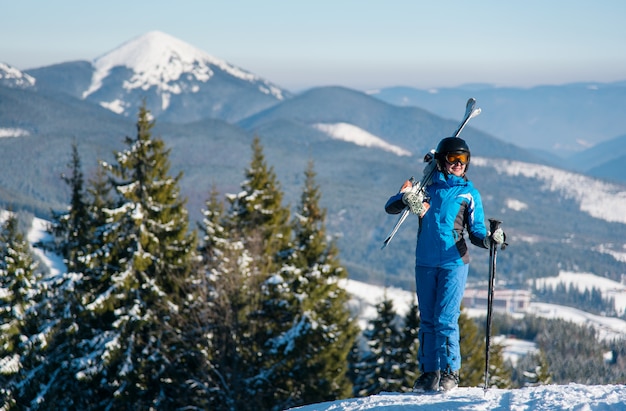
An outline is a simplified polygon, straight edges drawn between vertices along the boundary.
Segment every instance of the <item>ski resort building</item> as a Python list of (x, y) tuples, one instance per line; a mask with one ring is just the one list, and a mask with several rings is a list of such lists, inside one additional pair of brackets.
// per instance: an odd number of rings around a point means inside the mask
[[(499, 312), (513, 313), (520, 312), (526, 312), (529, 307), (531, 299), (531, 292), (527, 290), (496, 289), (493, 296), (493, 310)], [(484, 289), (466, 289), (464, 295), (462, 303), (464, 307), (469, 308), (486, 309), (488, 298), (488, 291)]]

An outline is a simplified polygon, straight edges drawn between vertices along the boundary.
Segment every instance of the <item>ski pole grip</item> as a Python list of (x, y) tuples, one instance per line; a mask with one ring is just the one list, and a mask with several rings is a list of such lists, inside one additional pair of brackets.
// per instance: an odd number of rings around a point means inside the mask
[(490, 227), (490, 233), (492, 233), (499, 228), (499, 227), (502, 222), (502, 221), (495, 219), (489, 219)]
[[(489, 219), (490, 226), (489, 230), (491, 235), (499, 228), (502, 222), (502, 221), (495, 219)], [(500, 248), (503, 250), (508, 246), (508, 243), (504, 242), (505, 243), (502, 243)]]

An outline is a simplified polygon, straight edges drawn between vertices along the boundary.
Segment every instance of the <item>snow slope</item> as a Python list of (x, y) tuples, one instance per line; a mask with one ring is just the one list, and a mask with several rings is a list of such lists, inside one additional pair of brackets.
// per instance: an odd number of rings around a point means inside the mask
[[(68, 270), (67, 269), (63, 261), (62, 257), (56, 254), (48, 252), (44, 252), (41, 248), (33, 247), (31, 248), (34, 253), (50, 271), (50, 275), (56, 275), (64, 273)], [(31, 224), (31, 228), (27, 234), (27, 240), (32, 244), (33, 244), (43, 241), (47, 241), (51, 239), (51, 235), (47, 232), (47, 228), (50, 223), (46, 220), (35, 217)], [(0, 215), (0, 221), (3, 221), (7, 217), (3, 218)]]
[(582, 175), (562, 170), (552, 167), (509, 160), (478, 158), (472, 157), (472, 166), (493, 167), (497, 173), (505, 173), (512, 176), (517, 176), (521, 175), (528, 178), (534, 178), (542, 182), (542, 190), (562, 193), (565, 198), (571, 199), (579, 204), (580, 210), (595, 218), (601, 219), (610, 222), (617, 222), (626, 224), (626, 191), (623, 186), (606, 182)]
[(412, 156), (411, 152), (401, 147), (388, 143), (383, 139), (368, 132), (354, 125), (346, 123), (341, 123), (329, 124), (320, 123), (313, 125), (313, 127), (325, 133), (331, 137), (337, 139), (353, 143), (360, 146), (376, 148), (393, 153), (399, 156)]
[(314, 404), (291, 409), (301, 411), (364, 411), (368, 410), (385, 411), (409, 411), (418, 410), (441, 411), (455, 410), (472, 411), (545, 411), (571, 410), (590, 411), (626, 410), (626, 387), (622, 385), (590, 386), (575, 384), (567, 385), (551, 385), (510, 390), (496, 389), (490, 389), (486, 391), (481, 388), (459, 388), (448, 393), (436, 394), (383, 393), (363, 398), (359, 398)]
[(24, 137), (30, 135), (30, 133), (26, 130), (19, 128), (1, 128), (0, 126), (0, 138), (20, 137)]

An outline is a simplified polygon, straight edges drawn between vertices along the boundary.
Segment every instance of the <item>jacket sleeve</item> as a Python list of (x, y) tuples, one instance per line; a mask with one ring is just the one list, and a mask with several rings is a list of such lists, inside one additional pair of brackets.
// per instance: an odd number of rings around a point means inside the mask
[(402, 212), (406, 206), (402, 200), (403, 193), (398, 193), (391, 197), (390, 197), (385, 206), (385, 211), (389, 214), (398, 214)]
[(480, 195), (475, 188), (472, 194), (473, 199), (470, 210), (468, 210), (469, 214), (469, 218), (467, 220), (467, 226), (469, 238), (473, 245), (483, 248), (487, 248), (484, 244), (484, 240), (488, 233), (484, 221), (485, 216)]

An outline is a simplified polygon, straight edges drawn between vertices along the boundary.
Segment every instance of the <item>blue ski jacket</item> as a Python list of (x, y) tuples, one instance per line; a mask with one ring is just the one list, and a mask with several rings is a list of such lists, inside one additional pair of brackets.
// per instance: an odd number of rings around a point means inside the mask
[[(416, 258), (416, 265), (420, 266), (441, 267), (453, 267), (469, 263), (469, 253), (464, 234), (466, 228), (471, 243), (482, 248), (486, 248), (483, 243), (484, 239), (487, 235), (487, 229), (484, 222), (484, 212), (480, 195), (471, 182), (464, 177), (450, 176), (436, 170), (431, 184), (426, 187), (425, 201), (429, 203), (429, 209), (420, 219), (417, 237)], [(406, 207), (402, 201), (402, 192), (390, 197), (385, 207), (386, 211), (391, 214), (398, 214)]]

